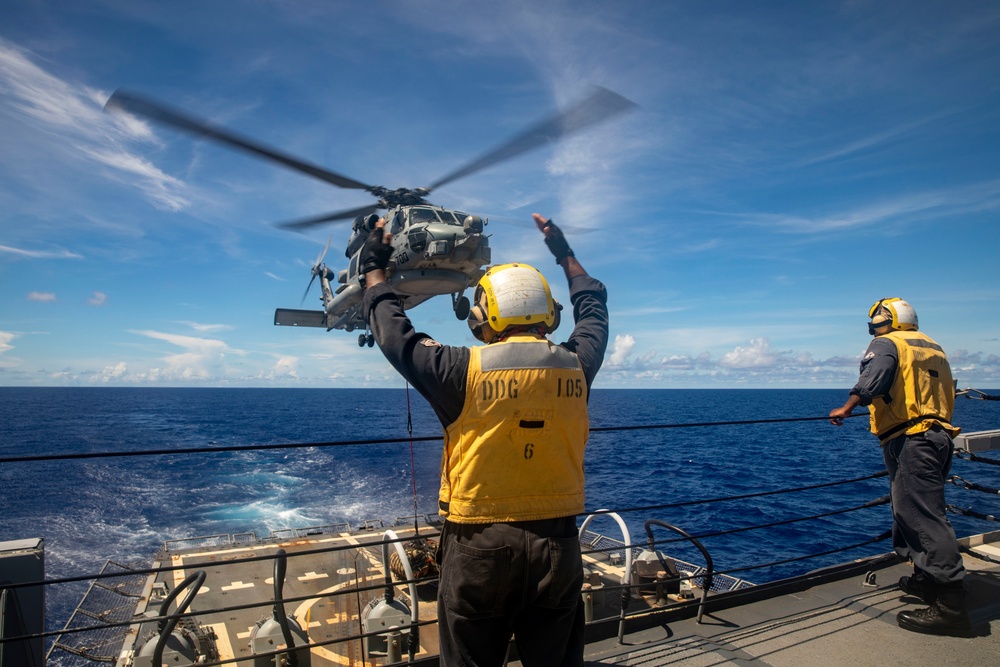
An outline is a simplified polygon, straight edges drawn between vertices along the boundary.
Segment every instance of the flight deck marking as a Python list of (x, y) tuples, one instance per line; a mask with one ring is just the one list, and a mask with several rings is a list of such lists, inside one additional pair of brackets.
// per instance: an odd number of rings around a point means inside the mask
[(298, 580), (302, 582), (310, 581), (327, 578), (330, 576), (326, 573), (319, 574), (313, 571), (311, 572), (307, 572), (302, 576), (297, 577)]
[[(335, 652), (324, 646), (312, 647), (310, 652), (317, 657), (339, 665), (349, 665), (353, 664), (352, 658)], [(315, 598), (302, 602), (292, 614), (295, 618), (305, 618), (307, 614), (311, 613), (311, 609), (320, 599)], [(371, 564), (374, 571), (371, 577), (375, 577), (383, 571), (380, 561), (372, 554), (363, 548), (359, 553)], [(317, 595), (324, 596), (355, 585), (354, 580), (348, 580), (319, 591)], [(354, 620), (356, 616), (352, 617), (342, 610), (326, 620), (329, 625), (340, 624)], [(346, 652), (351, 650), (352, 640), (340, 643)], [(421, 646), (417, 655), (428, 655), (426, 648)], [(346, 538), (355, 545), (367, 546), (351, 538)], [(365, 576), (366, 581), (370, 576)], [(310, 626), (315, 624), (310, 622)]]
[(224, 623), (219, 623), (215, 624), (208, 624), (207, 627), (211, 629), (216, 635), (216, 646), (219, 653), (219, 660), (225, 660), (235, 658), (228, 632)]
[[(224, 548), (217, 551), (188, 554), (190, 558), (204, 558), (214, 556), (231, 554), (237, 551), (261, 551), (271, 549), (273, 545), (242, 545), (235, 548)], [(352, 658), (338, 654), (324, 647), (314, 647), (310, 652), (318, 657), (340, 665), (351, 665)], [(367, 546), (345, 532), (338, 535), (318, 540), (308, 540), (298, 544), (318, 544), (342, 541), (354, 546)], [(314, 599), (301, 604), (296, 610), (295, 617), (304, 618), (318, 600)], [(362, 549), (361, 553), (373, 567), (375, 574), (382, 572), (381, 564), (375, 556)], [(354, 585), (352, 581), (347, 581), (321, 591), (320, 596)], [(174, 583), (176, 588), (186, 577), (185, 571), (179, 569), (173, 572)], [(175, 566), (183, 566), (185, 554), (172, 554), (171, 557)], [(237, 639), (249, 639), (254, 627), (249, 627), (247, 632), (236, 633)], [(253, 584), (244, 584), (240, 580), (238, 588), (252, 588)], [(427, 655), (426, 649), (422, 646), (417, 655)], [(222, 587), (222, 590), (235, 590), (235, 587)], [(354, 574), (354, 568), (349, 568), (350, 574)], [(310, 627), (318, 623), (310, 622)], [(347, 613), (341, 612), (346, 619)], [(229, 650), (233, 651), (230, 644)]]
[(1000, 556), (1000, 549), (990, 544), (982, 544), (974, 547), (970, 550), (974, 553), (978, 552), (986, 555), (995, 556), (993, 557)]
[[(351, 665), (353, 661), (351, 657), (339, 654), (323, 646), (311, 648), (311, 654), (336, 664), (343, 665)], [(305, 601), (297, 607), (293, 613), (294, 618), (305, 618), (307, 613), (311, 612), (312, 606), (319, 602), (319, 597)], [(319, 596), (326, 596), (337, 591), (354, 586), (354, 581), (348, 580), (317, 592)], [(345, 612), (338, 612), (338, 622), (350, 620)], [(350, 649), (351, 641), (340, 643), (346, 651)], [(373, 556), (362, 550), (363, 555), (373, 560)], [(326, 623), (333, 624), (332, 619), (328, 619)]]
[(223, 591), (227, 591), (250, 588), (252, 588), (256, 585), (253, 583), (245, 583), (241, 581), (232, 582), (229, 586), (222, 586), (221, 589)]

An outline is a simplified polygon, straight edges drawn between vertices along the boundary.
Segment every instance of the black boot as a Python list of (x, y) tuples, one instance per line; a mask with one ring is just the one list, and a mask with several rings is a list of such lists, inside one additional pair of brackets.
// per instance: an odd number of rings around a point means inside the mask
[(934, 581), (923, 572), (919, 570), (915, 570), (914, 576), (904, 576), (900, 578), (898, 584), (899, 588), (904, 594), (919, 597), (925, 604), (932, 604), (936, 601), (938, 596), (937, 587)]
[(897, 621), (900, 627), (911, 631), (929, 634), (967, 637), (972, 634), (972, 628), (965, 604), (965, 591), (961, 584), (937, 587), (937, 600), (927, 608), (900, 612), (897, 616)]

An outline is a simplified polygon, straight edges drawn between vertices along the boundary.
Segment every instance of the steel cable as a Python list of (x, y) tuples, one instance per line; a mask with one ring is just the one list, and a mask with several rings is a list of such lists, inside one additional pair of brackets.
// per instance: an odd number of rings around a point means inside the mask
[[(304, 443), (281, 443), (143, 450), (66, 453), (8, 457), (0, 457), (0, 464), (11, 463), (147, 456), (156, 456), (190, 454), (212, 454), (226, 452), (238, 452), (268, 450), (279, 450), (315, 447), (320, 448), (346, 446), (360, 446), (412, 442), (442, 441), (441, 435), (413, 437), (408, 435), (404, 437)], [(798, 417), (788, 418), (668, 424), (597, 427), (591, 427), (590, 433), (637, 430), (710, 427), (825, 420), (829, 417)], [(863, 416), (862, 412), (849, 417)]]

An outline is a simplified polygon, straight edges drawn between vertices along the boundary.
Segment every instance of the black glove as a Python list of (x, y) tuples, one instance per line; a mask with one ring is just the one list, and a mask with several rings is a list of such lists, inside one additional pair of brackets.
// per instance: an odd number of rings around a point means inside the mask
[(392, 245), (383, 242), (384, 228), (375, 228), (370, 233), (362, 249), (359, 260), (360, 264), (360, 275), (363, 276), (370, 271), (377, 270), (385, 270), (388, 265), (390, 259), (393, 251)]
[(555, 258), (557, 264), (567, 257), (571, 257), (576, 256), (569, 246), (562, 232), (550, 218), (543, 227), (543, 231), (547, 232), (545, 238), (545, 243), (548, 247)]

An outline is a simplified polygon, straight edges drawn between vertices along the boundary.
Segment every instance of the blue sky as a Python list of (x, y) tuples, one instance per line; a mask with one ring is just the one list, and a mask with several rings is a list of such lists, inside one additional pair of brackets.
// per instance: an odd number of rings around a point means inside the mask
[[(332, 234), (328, 263), (339, 270), (349, 228), (338, 224), (300, 235), (275, 228), (271, 223), (369, 203), (365, 193), (341, 190), (288, 170), (144, 121), (103, 113), (106, 98), (118, 87), (145, 94), (366, 183), (422, 187), (532, 123), (582, 98), (595, 83), (637, 102), (634, 113), (434, 191), (433, 202), (488, 216), (494, 262), (521, 261), (537, 264), (566, 302), (565, 283), (530, 221), (532, 211), (557, 219), (585, 267), (609, 286), (612, 340), (597, 387), (850, 387), (866, 344), (866, 309), (878, 298), (898, 294), (916, 306), (922, 329), (944, 345), (961, 386), (1000, 387), (1000, 280), (997, 269), (1000, 230), (1000, 4), (974, 2), (438, 2), (165, 2), (96, 0), (86, 3), (9, 0), (0, 5), (0, 385), (402, 387), (377, 350), (358, 349), (355, 334), (272, 327), (274, 307), (298, 307), (312, 261)], [(418, 328), (449, 344), (474, 342), (443, 296), (410, 311)]]

